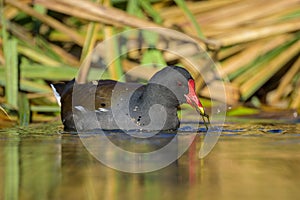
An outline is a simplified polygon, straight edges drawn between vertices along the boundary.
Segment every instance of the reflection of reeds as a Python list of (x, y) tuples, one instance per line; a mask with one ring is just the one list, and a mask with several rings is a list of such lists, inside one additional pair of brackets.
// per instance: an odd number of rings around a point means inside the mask
[[(134, 0), (128, 1), (126, 6), (118, 1), (104, 1), (103, 5), (100, 0), (44, 0), (28, 1), (6, 0), (1, 8), (2, 20), (0, 44), (2, 48), (0, 52), (0, 83), (2, 87), (0, 91), (0, 102), (4, 101), (12, 107), (27, 115), (29, 108), (35, 117), (37, 112), (54, 112), (59, 110), (55, 105), (48, 82), (72, 79), (77, 73), (78, 68), (93, 49), (96, 43), (110, 37), (120, 31), (131, 28), (156, 27), (174, 28), (196, 39), (203, 48), (209, 47), (213, 51), (217, 51), (216, 61), (222, 77), (226, 80), (227, 100), (230, 104), (236, 104), (240, 101), (248, 101), (259, 92), (259, 97), (266, 99), (266, 103), (299, 109), (300, 105), (300, 95), (299, 88), (300, 72), (299, 54), (300, 6), (298, 0), (261, 2), (260, 0), (198, 1), (152, 1)], [(148, 64), (155, 61), (158, 67), (167, 63), (189, 65), (185, 60), (167, 52), (152, 49), (142, 52), (129, 52), (130, 60), (124, 59), (116, 59), (109, 67), (109, 77), (115, 79), (121, 79), (123, 72), (129, 72), (131, 77), (138, 79), (145, 79), (158, 70), (153, 66)], [(204, 96), (220, 99), (219, 94), (209, 94), (207, 88), (199, 88), (199, 93)], [(151, 46), (159, 46), (155, 34), (148, 36), (146, 43)], [(187, 45), (179, 50), (183, 55), (191, 55), (196, 52)], [(112, 48), (106, 50), (112, 57), (118, 48)], [(130, 70), (138, 64), (145, 65), (144, 69)], [(203, 80), (197, 76), (198, 85), (203, 85)], [(88, 75), (83, 72), (82, 81)], [(5, 88), (5, 101), (3, 96), (3, 88)], [(123, 6), (124, 10), (115, 8)], [(20, 108), (28, 105), (26, 109)], [(25, 121), (30, 119), (25, 117)]]

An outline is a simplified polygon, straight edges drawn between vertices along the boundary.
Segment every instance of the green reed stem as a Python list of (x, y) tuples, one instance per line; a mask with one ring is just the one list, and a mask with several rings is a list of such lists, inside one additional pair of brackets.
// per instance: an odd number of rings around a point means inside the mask
[(28, 126), (30, 122), (30, 106), (29, 101), (27, 97), (26, 93), (19, 92), (18, 105), (19, 111), (18, 109), (19, 115), (19, 125), (22, 126)]
[(193, 14), (187, 6), (184, 0), (174, 0), (179, 7), (183, 10), (185, 14), (189, 19), (196, 30), (197, 32), (198, 37), (202, 39), (206, 38), (205, 37), (196, 19)]
[(15, 39), (10, 39), (8, 40), (4, 40), (4, 46), (3, 44), (4, 49), (5, 61), (5, 77), (6, 89), (5, 87), (6, 99), (7, 103), (11, 105), (16, 108), (18, 107), (18, 89), (19, 83), (18, 70), (18, 66), (17, 61), (18, 63), (17, 46), (17, 40)]

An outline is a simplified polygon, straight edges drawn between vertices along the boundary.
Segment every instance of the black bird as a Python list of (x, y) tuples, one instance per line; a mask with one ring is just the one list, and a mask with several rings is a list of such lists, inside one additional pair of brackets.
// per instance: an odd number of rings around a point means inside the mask
[(200, 115), (208, 117), (205, 113), (204, 109), (195, 92), (195, 84), (194, 80), (188, 71), (182, 67), (174, 66), (168, 66), (157, 72), (149, 81), (148, 84), (126, 83), (109, 80), (104, 80), (94, 81), (83, 84), (79, 84), (73, 79), (72, 81), (61, 83), (51, 85), (58, 102), (61, 106), (61, 117), (65, 131), (79, 131), (100, 128), (104, 130), (113, 130), (117, 129), (128, 130), (134, 129), (151, 131), (156, 130), (176, 130), (180, 124), (177, 114), (178, 107), (185, 102), (196, 108)]

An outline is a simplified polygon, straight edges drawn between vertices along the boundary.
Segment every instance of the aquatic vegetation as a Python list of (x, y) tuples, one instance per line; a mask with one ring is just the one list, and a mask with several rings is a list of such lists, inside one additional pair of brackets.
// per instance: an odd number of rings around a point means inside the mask
[[(110, 37), (119, 32), (133, 28), (156, 27), (163, 27), (177, 30), (194, 38), (202, 48), (207, 49), (216, 64), (221, 75), (226, 84), (227, 102), (234, 107), (245, 102), (253, 107), (260, 108), (264, 105), (300, 110), (300, 61), (299, 57), (300, 43), (300, 14), (300, 6), (298, 0), (280, 1), (271, 1), (266, 4), (258, 0), (200, 1), (164, 1), (154, 0), (150, 1), (136, 0), (123, 1), (119, 0), (106, 1), (92, 0), (45, 0), (27, 1), (7, 0), (1, 3), (0, 8), (2, 12), (0, 38), (0, 106), (13, 118), (18, 112), (20, 125), (25, 125), (32, 121), (48, 121), (57, 118), (59, 109), (51, 92), (50, 83), (58, 81), (70, 80), (77, 75), (78, 69), (97, 43)], [(131, 74), (132, 79), (143, 81), (147, 80), (152, 72), (159, 70), (155, 67), (171, 63), (190, 67), (185, 60), (153, 48), (145, 51), (141, 54), (132, 51), (126, 58), (117, 59), (108, 67), (108, 71), (105, 76), (112, 79), (123, 79), (122, 75), (138, 64), (142, 65), (155, 60), (160, 65), (154, 66), (145, 66), (144, 70)], [(199, 96), (220, 100), (217, 93), (212, 95), (208, 91), (202, 79), (198, 76), (197, 81), (201, 87), (197, 88)], [(160, 41), (152, 34), (147, 37), (147, 43), (156, 46)], [(182, 55), (189, 55), (193, 53), (189, 48), (182, 48)], [(118, 49), (115, 44), (111, 49), (107, 50), (113, 55)]]

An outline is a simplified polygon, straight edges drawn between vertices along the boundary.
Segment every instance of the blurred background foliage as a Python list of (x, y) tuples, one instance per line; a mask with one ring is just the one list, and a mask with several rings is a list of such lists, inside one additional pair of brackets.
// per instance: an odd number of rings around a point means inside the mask
[[(300, 44), (300, 5), (299, 0), (280, 0), (276, 1), (246, 0), (207, 1), (159, 0), (56, 0), (5, 0), (1, 2), (0, 73), (0, 127), (18, 123), (23, 126), (31, 122), (40, 122), (58, 119), (60, 110), (55, 101), (49, 83), (68, 80), (75, 78), (84, 59), (93, 49), (96, 44), (117, 33), (132, 28), (155, 27), (163, 27), (177, 30), (194, 38), (202, 47), (207, 49), (218, 66), (220, 73), (226, 84), (227, 101), (232, 108), (241, 108), (241, 104), (254, 108), (240, 109), (230, 113), (235, 114), (256, 113), (256, 109), (260, 109), (270, 106), (283, 109), (300, 110), (300, 60), (299, 56)], [(185, 64), (183, 60), (174, 59), (169, 55), (156, 50), (148, 50), (141, 56), (133, 53), (129, 58), (112, 64), (109, 68), (107, 77), (113, 79), (120, 79), (122, 74), (139, 64), (148, 63), (151, 59), (161, 64)], [(131, 75), (145, 81), (157, 68), (148, 68)], [(218, 99), (218, 94), (210, 95), (206, 88), (197, 88), (200, 97)], [(189, 54), (189, 49), (181, 49), (184, 53)], [(108, 51), (114, 51), (114, 47)]]

